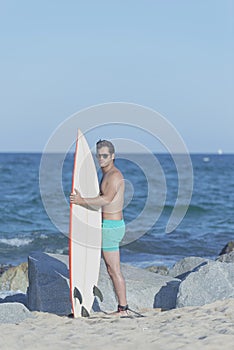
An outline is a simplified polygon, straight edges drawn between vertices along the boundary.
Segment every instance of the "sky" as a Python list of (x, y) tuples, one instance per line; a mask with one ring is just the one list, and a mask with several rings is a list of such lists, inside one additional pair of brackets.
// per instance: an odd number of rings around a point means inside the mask
[[(0, 0), (0, 116), (1, 120), (0, 137), (0, 152), (42, 152), (48, 140), (59, 125), (76, 113), (92, 106), (112, 102), (125, 102), (139, 105), (155, 110), (171, 123), (184, 140), (189, 152), (194, 153), (216, 153), (219, 148), (225, 153), (234, 153), (233, 131), (234, 123), (234, 0), (101, 0), (97, 1), (61, 0)], [(98, 130), (92, 138), (107, 138), (110, 128)], [(112, 130), (113, 136), (121, 138), (121, 133), (118, 129)], [(147, 145), (157, 152), (158, 146), (153, 142)], [(129, 130), (129, 137), (133, 137), (138, 128)], [(93, 122), (97, 125), (99, 118), (95, 113)], [(141, 143), (147, 142), (147, 135), (143, 135)]]

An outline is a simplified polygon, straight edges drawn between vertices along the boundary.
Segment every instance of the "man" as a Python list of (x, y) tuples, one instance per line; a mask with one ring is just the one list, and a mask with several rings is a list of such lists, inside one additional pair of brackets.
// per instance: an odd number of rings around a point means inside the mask
[(115, 314), (123, 315), (127, 315), (128, 307), (126, 297), (126, 284), (120, 268), (120, 261), (119, 244), (125, 233), (125, 226), (123, 218), (124, 188), (124, 181), (123, 176), (119, 170), (114, 166), (115, 152), (113, 144), (109, 141), (101, 140), (96, 143), (97, 156), (103, 175), (100, 185), (100, 194), (94, 198), (82, 198), (79, 192), (75, 188), (75, 193), (71, 193), (70, 198), (70, 203), (93, 208), (102, 208), (102, 250), (103, 256), (107, 269), (109, 275), (112, 281), (118, 301), (118, 308)]

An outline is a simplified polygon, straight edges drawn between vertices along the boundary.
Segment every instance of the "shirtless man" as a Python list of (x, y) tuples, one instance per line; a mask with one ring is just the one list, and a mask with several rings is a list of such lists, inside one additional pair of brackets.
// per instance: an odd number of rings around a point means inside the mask
[(118, 308), (116, 314), (125, 315), (127, 314), (128, 307), (126, 297), (126, 284), (120, 268), (120, 261), (119, 244), (125, 233), (125, 224), (123, 218), (124, 188), (124, 180), (122, 174), (114, 165), (115, 154), (114, 145), (110, 142), (105, 140), (101, 140), (96, 143), (97, 156), (103, 175), (100, 185), (100, 194), (94, 198), (82, 198), (79, 192), (75, 188), (75, 193), (71, 193), (70, 198), (70, 203), (93, 208), (102, 208), (102, 250), (103, 256), (107, 269), (109, 275), (112, 281), (118, 301)]

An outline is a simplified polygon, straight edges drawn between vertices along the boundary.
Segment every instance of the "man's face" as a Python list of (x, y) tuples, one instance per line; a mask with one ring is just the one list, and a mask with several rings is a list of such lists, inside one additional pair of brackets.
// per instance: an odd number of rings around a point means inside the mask
[(97, 157), (99, 162), (100, 167), (105, 167), (109, 165), (109, 164), (113, 162), (114, 158), (114, 154), (110, 154), (108, 147), (103, 147), (99, 149), (98, 149), (97, 153)]

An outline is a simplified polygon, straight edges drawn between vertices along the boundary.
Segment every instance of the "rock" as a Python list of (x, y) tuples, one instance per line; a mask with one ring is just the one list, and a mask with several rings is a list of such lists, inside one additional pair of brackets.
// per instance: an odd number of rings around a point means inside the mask
[(26, 293), (28, 285), (28, 264), (25, 262), (15, 267), (11, 267), (8, 269), (1, 275), (0, 280), (0, 290), (5, 290), (20, 291), (24, 293)]
[(156, 266), (152, 265), (154, 266), (149, 266), (145, 268), (147, 270), (151, 272), (157, 273), (161, 275), (168, 275), (169, 271), (169, 269), (165, 266)]
[(23, 304), (19, 303), (2, 303), (4, 304), (0, 304), (0, 323), (11, 323), (15, 324), (19, 323), (27, 318), (32, 317), (34, 316), (31, 313)]
[(38, 252), (34, 253), (28, 257), (28, 271), (29, 285), (27, 294), (28, 300), (28, 308), (32, 311), (40, 311), (54, 313), (60, 315), (68, 315), (71, 311), (71, 307), (69, 299), (69, 284), (68, 257), (64, 255), (60, 255), (58, 259), (49, 254)]
[(224, 254), (219, 256), (216, 260), (217, 261), (228, 263), (234, 263), (234, 251), (233, 251), (228, 254)]
[(10, 268), (14, 266), (10, 264), (11, 265), (4, 264), (0, 264), (0, 276), (6, 271)]
[(222, 250), (219, 255), (227, 254), (233, 251), (234, 251), (234, 241), (231, 241), (227, 243)]
[[(68, 256), (62, 255), (56, 255), (41, 253), (34, 253), (29, 258), (29, 277), (28, 300), (28, 306), (31, 311), (35, 310), (54, 313), (60, 315), (68, 315), (71, 311), (71, 306), (69, 296), (69, 283)], [(124, 264), (121, 264), (122, 271), (126, 280), (127, 294), (129, 306), (134, 309), (139, 310), (143, 308), (156, 308), (171, 309), (175, 307), (176, 303), (176, 298), (180, 281), (171, 277), (158, 275), (151, 272)], [(102, 304), (98, 299), (94, 300), (93, 311), (100, 311), (100, 309), (107, 311), (114, 311), (117, 307), (117, 303), (113, 289), (112, 283), (107, 273), (105, 265), (102, 259), (98, 286), (103, 294), (104, 300)]]
[[(126, 281), (127, 299), (130, 307), (137, 310), (145, 308), (154, 308), (171, 309), (175, 307), (176, 303), (176, 298), (180, 281), (171, 277), (159, 275), (140, 268), (121, 263), (121, 269)], [(113, 311), (113, 309), (117, 309), (117, 302), (113, 290), (112, 283), (108, 275), (103, 259), (101, 263), (100, 275), (98, 285), (101, 291), (103, 291), (104, 301), (100, 305), (101, 309), (105, 310)], [(98, 309), (94, 310), (98, 312)]]
[(173, 277), (177, 278), (181, 280), (185, 279), (190, 273), (195, 271), (195, 270), (208, 263), (209, 260), (204, 258), (198, 257), (187, 257), (179, 261), (170, 269), (169, 270), (169, 275)]
[(26, 294), (22, 293), (18, 293), (10, 295), (9, 295), (4, 298), (0, 298), (0, 303), (15, 303), (15, 302), (24, 304), (27, 308), (27, 298)]
[(221, 300), (234, 297), (234, 264), (232, 263), (227, 264), (216, 261), (210, 261), (205, 265), (199, 267), (196, 272), (190, 273), (184, 281), (182, 281), (179, 287), (179, 294), (178, 292), (176, 307), (192, 306), (199, 306), (211, 303), (217, 300)]

